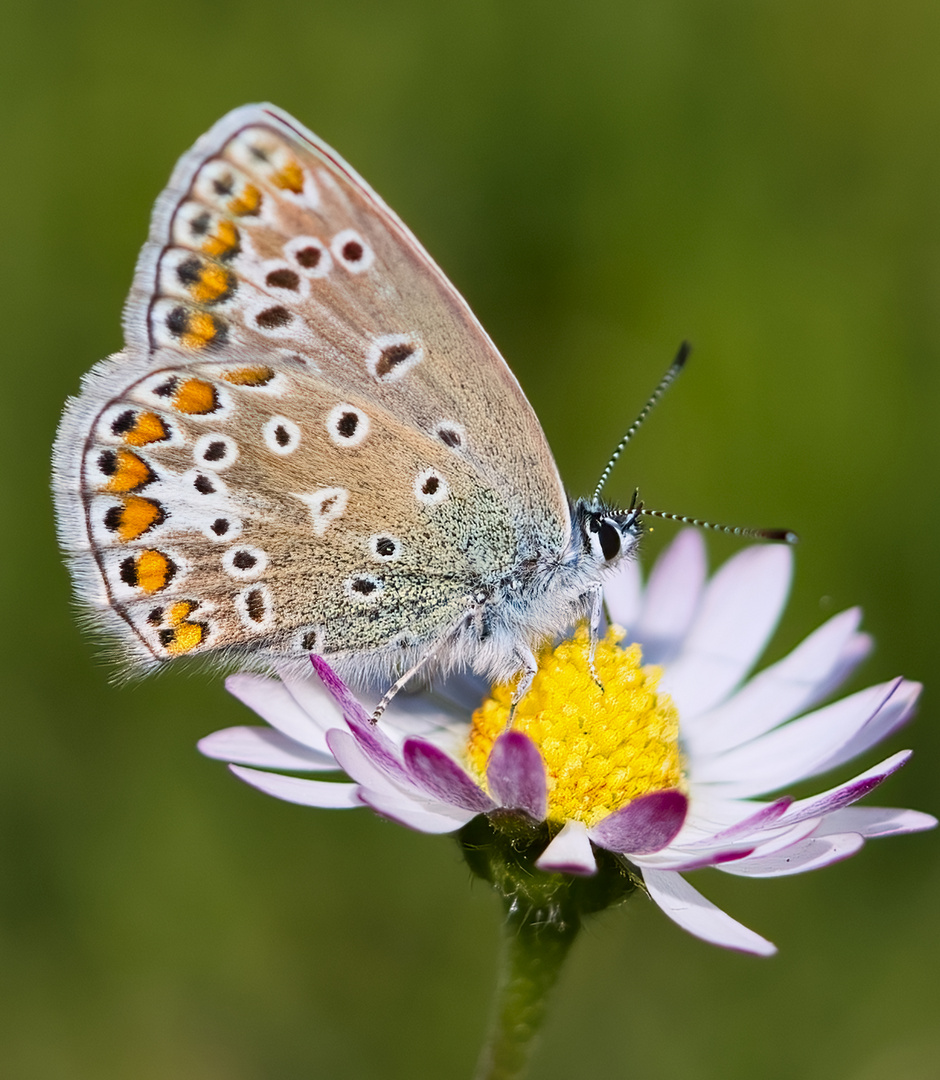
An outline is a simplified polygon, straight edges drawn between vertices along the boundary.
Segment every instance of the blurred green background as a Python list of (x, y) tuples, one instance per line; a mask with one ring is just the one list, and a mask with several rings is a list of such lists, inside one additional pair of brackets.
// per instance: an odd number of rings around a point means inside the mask
[[(119, 316), (152, 204), (178, 156), (227, 109), (251, 100), (276, 101), (337, 147), (408, 222), (468, 299), (514, 368), (542, 420), (570, 489), (583, 494), (684, 336), (696, 343), (692, 365), (619, 466), (608, 494), (626, 499), (637, 483), (649, 505), (736, 523), (791, 526), (803, 534), (791, 607), (770, 652), (778, 656), (831, 613), (860, 602), (879, 647), (853, 687), (902, 673), (928, 681), (919, 720), (882, 749), (915, 746), (915, 759), (875, 800), (938, 812), (938, 420), (940, 408), (940, 9), (935, 0), (753, 0), (458, 2), (366, 0), (287, 4), (105, 1), (8, 5), (0, 45), (2, 98), (3, 452), (3, 750), (0, 756), (0, 1074), (17, 1078), (227, 1080), (468, 1077), (484, 1030), (496, 954), (498, 905), (468, 874), (452, 840), (415, 835), (366, 814), (308, 811), (259, 796), (193, 750), (198, 736), (249, 716), (214, 678), (176, 672), (120, 687), (75, 622), (55, 542), (48, 489), (49, 451), (62, 402), (92, 363), (121, 346)], [(564, 974), (532, 1077), (924, 1079), (940, 1075), (937, 834), (872, 842), (858, 857), (820, 873), (761, 883), (701, 871), (693, 884), (782, 949), (772, 961), (727, 954), (687, 936), (642, 898), (591, 922)], [(708, 539), (713, 564), (735, 550), (730, 540)], [(657, 527), (647, 559), (673, 531)]]

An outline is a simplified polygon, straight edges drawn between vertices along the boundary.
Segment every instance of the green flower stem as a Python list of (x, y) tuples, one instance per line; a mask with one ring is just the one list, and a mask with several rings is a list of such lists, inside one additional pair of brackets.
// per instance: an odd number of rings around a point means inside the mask
[(586, 877), (543, 872), (534, 865), (551, 838), (553, 827), (510, 812), (475, 817), (458, 834), (464, 857), (474, 874), (487, 881), (502, 898), (505, 914), (501, 966), (491, 1027), (475, 1073), (476, 1080), (520, 1080), (524, 1076), (546, 1013), (548, 997), (585, 916), (620, 903), (635, 891), (639, 880), (622, 860), (597, 849), (597, 873)]
[(545, 1018), (549, 994), (557, 979), (566, 956), (580, 929), (580, 919), (569, 920), (558, 910), (537, 912), (513, 902), (507, 902), (500, 972), (491, 1027), (478, 1064), (475, 1080), (520, 1080), (527, 1070), (538, 1034)]

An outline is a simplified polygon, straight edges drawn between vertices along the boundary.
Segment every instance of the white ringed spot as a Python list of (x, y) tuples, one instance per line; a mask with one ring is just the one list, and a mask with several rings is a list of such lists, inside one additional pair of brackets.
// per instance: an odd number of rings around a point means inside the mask
[(263, 296), (260, 300), (244, 305), (243, 314), (246, 325), (262, 333), (266, 336), (277, 339), (294, 339), (298, 333), (295, 321), (296, 313), (293, 305), (294, 297), (284, 298), (287, 302), (280, 302), (282, 298), (277, 296)]
[(384, 590), (384, 581), (370, 574), (358, 574), (346, 579), (343, 586), (346, 596), (356, 604), (367, 605), (373, 605), (378, 603)]
[(424, 350), (418, 339), (411, 335), (397, 334), (390, 334), (377, 337), (369, 345), (366, 356), (366, 364), (368, 372), (379, 382), (392, 382), (401, 378), (424, 359)]
[(417, 474), (414, 484), (414, 493), (420, 503), (430, 506), (436, 505), (444, 501), (449, 496), (449, 484), (439, 471), (433, 468), (428, 468)]
[(323, 626), (306, 626), (299, 631), (294, 640), (296, 650), (302, 654), (321, 653), (325, 647), (326, 635)]
[(402, 543), (398, 538), (385, 533), (379, 533), (370, 537), (367, 543), (370, 555), (379, 562), (391, 562), (397, 560), (402, 552)]
[(203, 526), (201, 531), (208, 539), (218, 543), (229, 543), (239, 537), (242, 531), (242, 523), (240, 519), (227, 513), (220, 513), (216, 516), (209, 518)]
[(236, 609), (244, 625), (251, 631), (258, 632), (268, 629), (272, 625), (274, 618), (274, 608), (273, 599), (269, 588), (265, 585), (253, 585), (238, 593), (235, 598)]
[(342, 517), (344, 513), (348, 502), (349, 494), (348, 490), (340, 487), (327, 487), (308, 493), (298, 493), (294, 496), (306, 504), (309, 508), (313, 523), (313, 530), (316, 536), (322, 536), (333, 521)]
[(299, 265), (293, 265), (283, 259), (267, 259), (262, 262), (257, 279), (258, 284), (283, 303), (292, 304), (309, 295), (309, 281)]
[(191, 469), (180, 477), (187, 497), (192, 496), (196, 501), (201, 503), (205, 497), (216, 496), (223, 498), (228, 495), (228, 487), (213, 470), (212, 462), (206, 462), (208, 469)]
[(301, 438), (301, 432), (299, 426), (291, 420), (283, 416), (274, 415), (262, 427), (263, 438), (268, 449), (281, 456), (285, 456), (294, 452), (300, 444)]
[(235, 440), (229, 436), (219, 433), (209, 433), (200, 437), (193, 446), (193, 458), (197, 464), (217, 472), (227, 469), (239, 458), (239, 447)]
[(308, 236), (299, 236), (291, 239), (283, 248), (285, 257), (291, 265), (296, 265), (304, 275), (310, 278), (320, 278), (325, 276), (333, 269), (333, 260), (329, 250), (323, 242), (316, 237)]
[(462, 449), (466, 446), (467, 438), (466, 430), (462, 424), (448, 420), (442, 420), (433, 429), (434, 435), (449, 448), (456, 450)]
[(330, 246), (333, 256), (337, 263), (352, 273), (360, 273), (372, 267), (375, 257), (373, 250), (365, 241), (359, 233), (352, 229), (345, 229), (334, 235)]
[(222, 565), (225, 572), (236, 579), (248, 581), (255, 580), (263, 574), (268, 567), (269, 561), (267, 554), (260, 548), (245, 545), (241, 545), (230, 549), (222, 556)]
[(340, 403), (333, 408), (326, 417), (325, 423), (328, 434), (332, 442), (339, 447), (348, 448), (355, 447), (361, 444), (368, 435), (371, 425), (369, 418), (363, 411), (347, 403)]

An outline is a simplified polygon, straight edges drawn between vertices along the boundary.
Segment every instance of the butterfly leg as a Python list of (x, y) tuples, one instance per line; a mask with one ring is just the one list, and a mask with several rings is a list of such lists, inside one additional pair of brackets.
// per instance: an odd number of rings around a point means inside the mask
[(585, 595), (585, 599), (590, 605), (589, 637), (590, 641), (589, 654), (589, 669), (594, 682), (603, 693), (604, 687), (597, 675), (594, 662), (598, 640), (601, 617), (603, 610), (603, 590), (601, 584), (595, 584)]
[(424, 667), (437, 656), (445, 644), (445, 640), (441, 639), (436, 646), (432, 647), (413, 665), (400, 676), (385, 693), (372, 713), (371, 720), (373, 724), (377, 723), (397, 693)]
[(517, 658), (520, 662), (521, 674), (513, 694), (509, 718), (507, 725), (507, 730), (511, 727), (516, 707), (528, 693), (537, 672), (537, 662), (533, 651), (526, 647), (518, 647)]

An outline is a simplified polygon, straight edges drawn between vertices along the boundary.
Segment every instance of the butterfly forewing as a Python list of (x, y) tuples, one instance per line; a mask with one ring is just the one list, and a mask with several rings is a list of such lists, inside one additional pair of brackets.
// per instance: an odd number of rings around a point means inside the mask
[(138, 654), (159, 659), (229, 647), (279, 654), (312, 651), (370, 656), (428, 646), (458, 621), (476, 584), (495, 580), (543, 550), (562, 550), (569, 529), (566, 499), (540, 427), (514, 378), (467, 307), (406, 228), (341, 160), (293, 121), (268, 107), (246, 107), (225, 118), (182, 159), (158, 204), (125, 314), (128, 350), (97, 368), (66, 415), (57, 445), (57, 486), (63, 543), (77, 560), (80, 594), (131, 627)]

